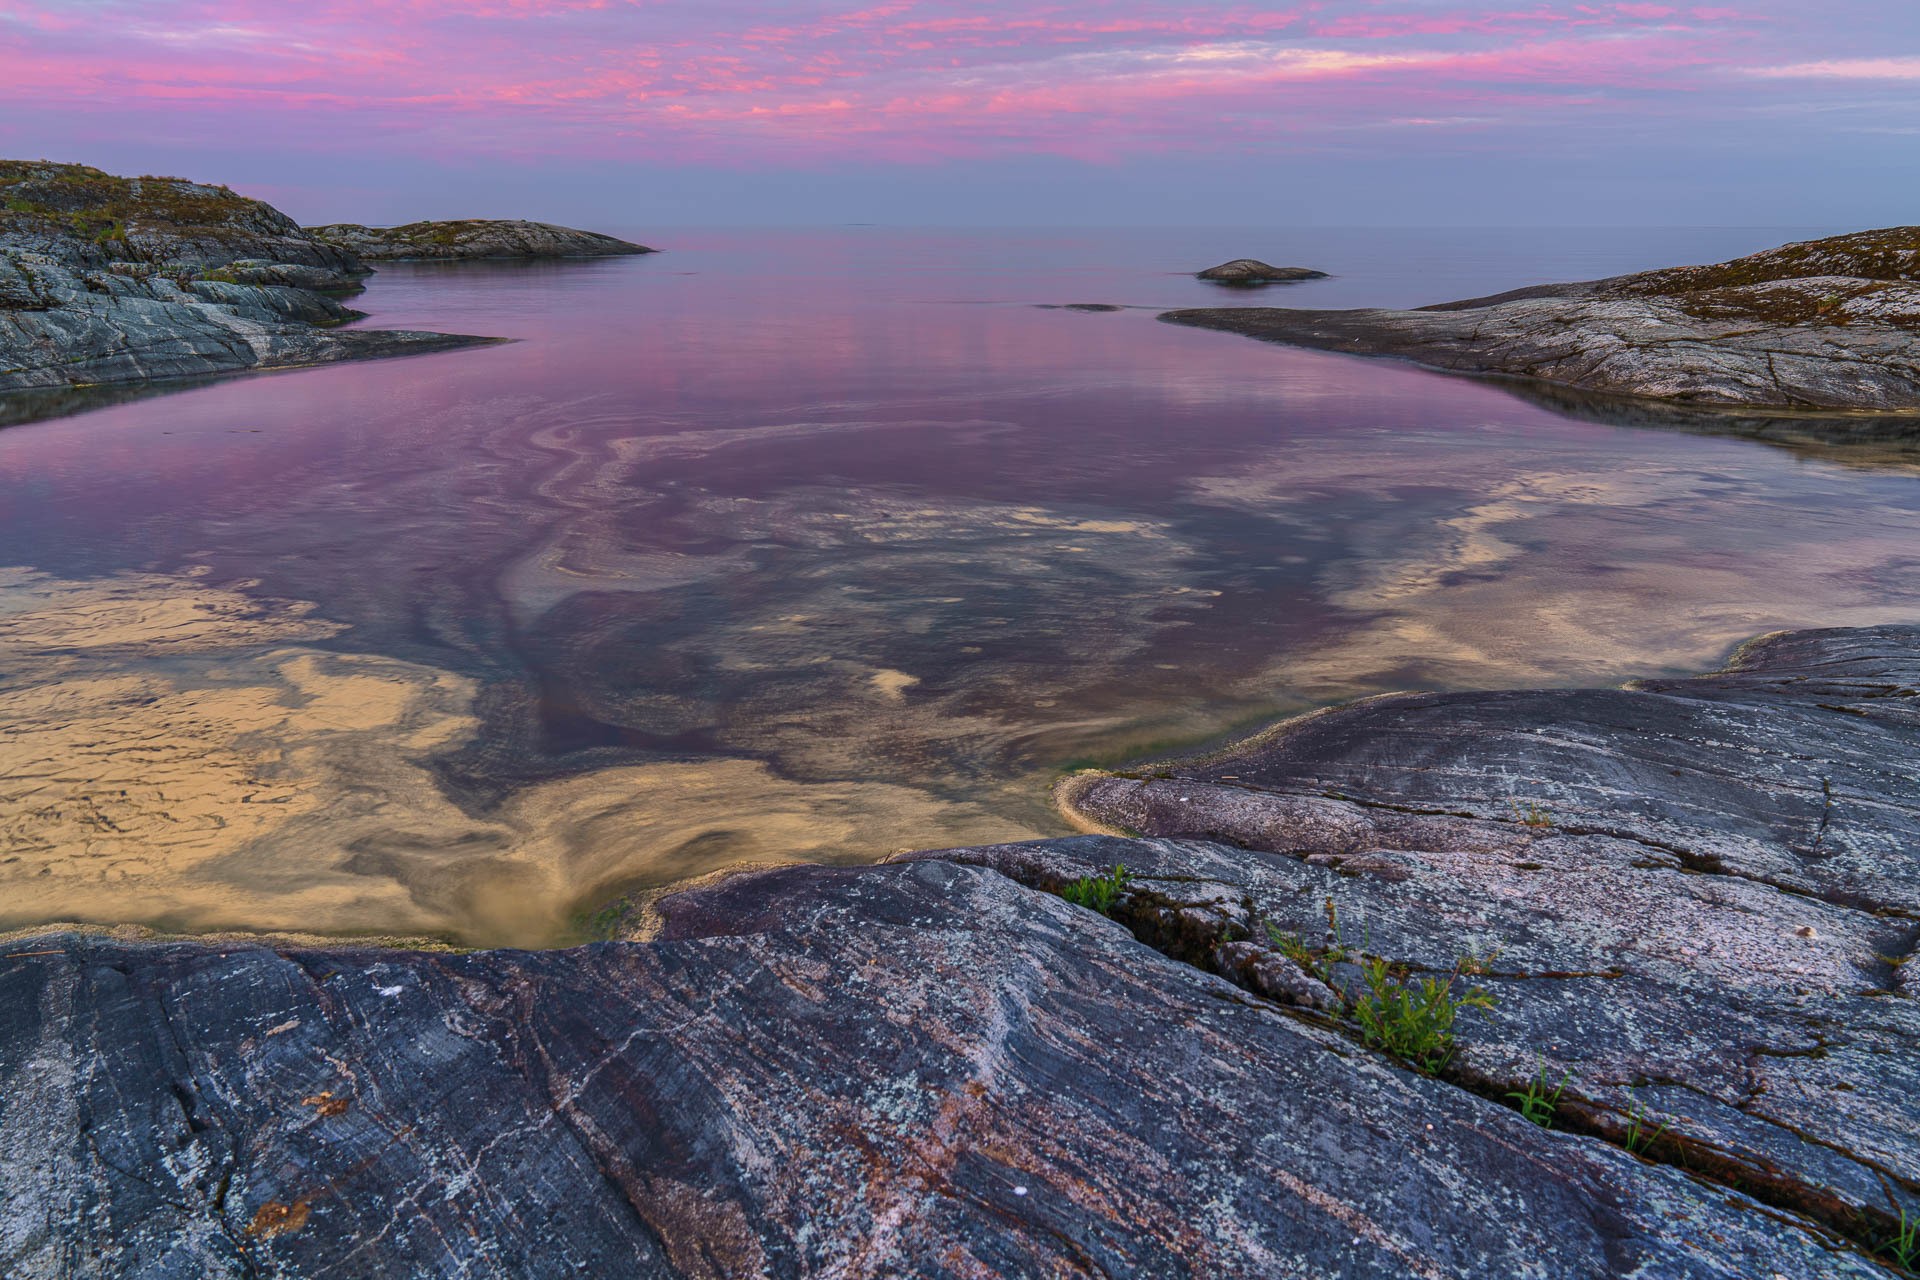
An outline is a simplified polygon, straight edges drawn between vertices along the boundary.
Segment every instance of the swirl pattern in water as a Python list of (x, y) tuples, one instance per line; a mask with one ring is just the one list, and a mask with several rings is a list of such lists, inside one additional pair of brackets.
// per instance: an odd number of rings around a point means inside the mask
[[(670, 236), (660, 257), (529, 268), (387, 268), (361, 303), (381, 323), (517, 336), (511, 347), (223, 382), (0, 432), (0, 842), (0, 926), (76, 921), (547, 943), (576, 938), (606, 900), (749, 861), (874, 859), (898, 849), (1059, 833), (1048, 786), (1065, 768), (1203, 741), (1282, 713), (1389, 688), (1592, 682), (1701, 666), (1767, 629), (1920, 618), (1920, 479), (1899, 445), (1818, 444), (1796, 423), (1737, 424), (1774, 442), (1570, 418), (1488, 385), (1156, 324), (1154, 310), (1212, 296), (1178, 269), (1253, 250), (1337, 272), (1260, 301), (1313, 306), (1413, 302), (1754, 249), (1789, 233), (1639, 233), (1581, 245), (1480, 235), (1301, 234), (1278, 246), (1220, 232), (957, 236), (851, 231)], [(1115, 314), (1036, 308), (1081, 300), (1127, 304)]]

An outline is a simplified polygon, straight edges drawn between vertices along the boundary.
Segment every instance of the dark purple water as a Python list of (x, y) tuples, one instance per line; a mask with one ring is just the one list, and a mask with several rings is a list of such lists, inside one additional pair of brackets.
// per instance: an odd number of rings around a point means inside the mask
[[(941, 233), (852, 228), (817, 232), (646, 233), (669, 253), (593, 263), (386, 268), (359, 302), (377, 324), (513, 336), (509, 347), (238, 379), (0, 432), (0, 757), (1, 924), (72, 918), (538, 941), (579, 935), (582, 915), (615, 895), (750, 860), (875, 858), (899, 848), (1061, 831), (1047, 788), (1065, 767), (1198, 740), (1325, 701), (1395, 688), (1605, 681), (1711, 664), (1741, 639), (1776, 627), (1920, 618), (1920, 481), (1898, 452), (1807, 449), (1569, 419), (1491, 385), (1162, 325), (1156, 310), (1223, 298), (1180, 273), (1242, 253), (1332, 270), (1336, 278), (1267, 292), (1258, 301), (1301, 306), (1409, 304), (1751, 251), (1795, 231)], [(1122, 304), (1115, 314), (1041, 308), (1073, 301)]]

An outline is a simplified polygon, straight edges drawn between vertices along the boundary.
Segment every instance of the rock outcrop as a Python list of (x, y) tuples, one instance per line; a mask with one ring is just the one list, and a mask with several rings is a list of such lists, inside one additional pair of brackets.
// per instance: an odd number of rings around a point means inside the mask
[(1411, 974), (1448, 975), (1461, 960), (1497, 1003), (1475, 1014), (1444, 1077), (1499, 1098), (1545, 1076), (1566, 1126), (1645, 1151), (1871, 1243), (1920, 1218), (1920, 980), (1909, 963), (1920, 941), (1920, 779), (1905, 763), (1920, 753), (1920, 627), (1777, 635), (1750, 645), (1720, 674), (1606, 690), (1393, 696), (1303, 718), (1207, 761), (1132, 777), (1086, 776), (1072, 783), (1072, 806), (1094, 821), (1159, 838), (964, 855), (1048, 885), (1121, 861), (1141, 877), (1136, 929), (1275, 998), (1297, 1003), (1309, 980), (1352, 992), (1358, 975), (1340, 951), (1379, 956)]
[[(1920, 923), (1920, 785), (1905, 765), (1920, 744), (1920, 627), (1772, 637), (1713, 677), (1598, 691), (1394, 697), (1302, 719), (1205, 763), (1077, 780), (1071, 801), (1085, 814), (1141, 832), (926, 854), (874, 868), (789, 868), (740, 876), (665, 900), (653, 939), (561, 951), (441, 954), (220, 943), (141, 944), (63, 933), (11, 941), (0, 959), (0, 1271), (10, 1275), (1197, 1275), (1814, 1277), (1889, 1275), (1903, 1211), (1920, 1218), (1913, 953)], [(1419, 1072), (1362, 1033), (1355, 1000), (1429, 977), (1493, 997), (1459, 1011), (1451, 1053)], [(1134, 874), (1109, 920), (1043, 892), (1118, 863)]]
[(517, 220), (453, 220), (416, 222), (387, 229), (353, 224), (334, 224), (307, 229), (316, 238), (365, 260), (452, 260), (586, 258), (648, 254), (656, 250), (609, 236), (545, 223)]
[(438, 350), (491, 340), (460, 335), (330, 328), (361, 317), (328, 295), (354, 290), (368, 270), (353, 254), (310, 236), (274, 208), (220, 188), (169, 178), (122, 178), (80, 166), (0, 161), (0, 391), (146, 381)]
[(1529, 379), (1613, 395), (1707, 405), (1815, 410), (1920, 411), (1920, 228), (1896, 228), (1791, 245), (1715, 266), (1679, 268), (1573, 284), (1546, 285), (1418, 310), (1191, 309), (1168, 312), (1162, 319), (1286, 343), (1356, 354), (1401, 357), (1445, 371)]
[(1326, 278), (1327, 273), (1312, 269), (1293, 267), (1276, 267), (1258, 260), (1243, 258), (1220, 264), (1197, 273), (1195, 278), (1216, 283), (1235, 285), (1260, 285), (1279, 282), (1291, 282)]

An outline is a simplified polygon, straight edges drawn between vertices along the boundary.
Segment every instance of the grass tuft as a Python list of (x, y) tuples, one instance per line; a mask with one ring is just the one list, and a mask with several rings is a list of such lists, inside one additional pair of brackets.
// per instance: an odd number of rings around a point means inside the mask
[(1110, 873), (1082, 877), (1068, 884), (1060, 890), (1060, 896), (1068, 902), (1107, 915), (1129, 888), (1133, 877), (1124, 865), (1116, 864)]
[(1920, 1263), (1920, 1218), (1913, 1217), (1903, 1208), (1900, 1212), (1900, 1225), (1897, 1231), (1880, 1245), (1882, 1254), (1904, 1271), (1916, 1271), (1916, 1263)]
[(1366, 990), (1352, 999), (1350, 1011), (1366, 1044), (1399, 1057), (1427, 1075), (1443, 1070), (1454, 1054), (1455, 1042), (1452, 1028), (1460, 1009), (1492, 1007), (1493, 997), (1481, 987), (1470, 987), (1456, 995), (1463, 974), (1458, 967), (1444, 979), (1429, 977), (1414, 983), (1397, 979), (1386, 959), (1374, 958), (1361, 965)]
[[(1306, 973), (1342, 994), (1345, 1011), (1368, 1046), (1394, 1055), (1425, 1074), (1436, 1074), (1449, 1064), (1455, 1049), (1454, 1024), (1462, 1009), (1492, 1007), (1496, 1000), (1485, 988), (1464, 983), (1469, 975), (1486, 974), (1499, 953), (1497, 948), (1484, 957), (1469, 949), (1446, 976), (1410, 980), (1404, 968), (1364, 950), (1370, 939), (1364, 929), (1361, 948), (1349, 946), (1336, 902), (1330, 897), (1323, 903), (1328, 932), (1326, 946), (1315, 948), (1296, 933), (1284, 931), (1270, 921), (1263, 922), (1269, 943)], [(1359, 966), (1362, 989), (1357, 993), (1334, 972), (1341, 963)]]
[(1507, 1097), (1514, 1100), (1516, 1107), (1526, 1119), (1545, 1128), (1550, 1128), (1557, 1113), (1560, 1098), (1572, 1074), (1570, 1067), (1556, 1085), (1549, 1086), (1549, 1076), (1542, 1056), (1536, 1078), (1522, 1091), (1510, 1092)]
[(1538, 829), (1550, 829), (1553, 825), (1551, 816), (1545, 807), (1533, 801), (1523, 801), (1514, 797), (1509, 803), (1518, 821), (1528, 827)]
[(1624, 1138), (1626, 1148), (1631, 1154), (1642, 1155), (1667, 1132), (1668, 1125), (1663, 1122), (1650, 1132), (1645, 1129), (1646, 1114), (1644, 1104), (1636, 1103), (1629, 1119)]

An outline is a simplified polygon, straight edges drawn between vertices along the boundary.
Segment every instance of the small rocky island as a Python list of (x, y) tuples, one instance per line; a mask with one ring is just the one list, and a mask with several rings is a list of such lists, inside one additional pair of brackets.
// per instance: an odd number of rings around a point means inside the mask
[[(443, 350), (497, 341), (477, 336), (339, 327), (364, 316), (338, 301), (360, 289), (371, 259), (397, 257), (567, 257), (648, 251), (610, 237), (537, 223), (475, 222), (417, 224), (388, 233), (338, 227), (367, 234), (333, 239), (303, 229), (273, 207), (221, 188), (174, 178), (126, 178), (75, 165), (0, 160), (0, 391), (153, 381)], [(397, 253), (408, 246), (436, 247), (444, 252)]]
[(637, 939), (561, 951), (440, 953), (226, 941), (149, 943), (67, 932), (12, 937), (0, 959), (0, 1274), (19, 1275), (1187, 1276), (1886, 1278), (1915, 1262), (1920, 1206), (1920, 779), (1920, 626), (1776, 635), (1747, 647), (1719, 674), (1611, 689), (1401, 696), (1299, 718), (1210, 759), (1073, 778), (1064, 802), (1086, 821), (1133, 833), (919, 854), (871, 868), (793, 867), (736, 876), (665, 900)]
[(366, 261), (459, 261), (517, 259), (589, 258), (649, 254), (656, 250), (609, 236), (545, 223), (517, 220), (420, 221), (386, 229), (354, 224), (334, 224), (307, 228), (310, 235)]
[(1920, 227), (1901, 227), (1794, 244), (1717, 265), (1662, 270), (1579, 283), (1539, 286), (1416, 310), (1185, 309), (1166, 313), (1162, 319), (1290, 344), (1365, 355), (1399, 357), (1451, 372), (1525, 379), (1598, 393), (1706, 406), (1831, 411), (1920, 411)]
[(1326, 272), (1313, 269), (1296, 267), (1277, 267), (1255, 259), (1243, 258), (1219, 264), (1196, 273), (1196, 279), (1222, 284), (1237, 286), (1255, 286), (1327, 278)]

